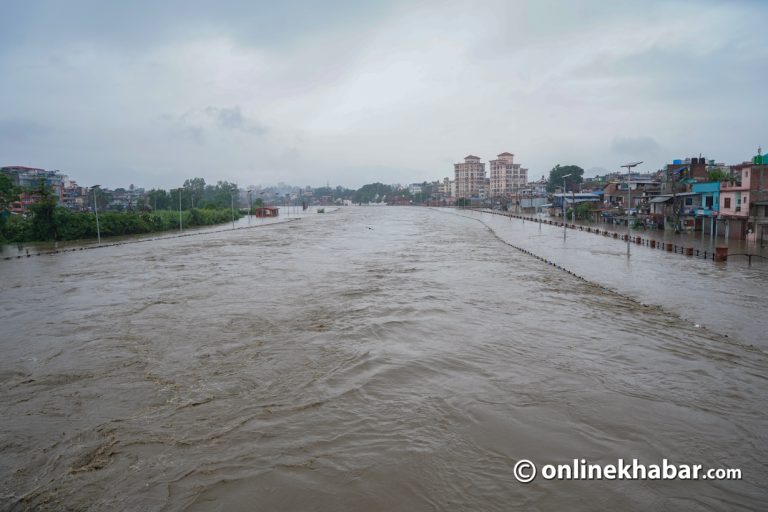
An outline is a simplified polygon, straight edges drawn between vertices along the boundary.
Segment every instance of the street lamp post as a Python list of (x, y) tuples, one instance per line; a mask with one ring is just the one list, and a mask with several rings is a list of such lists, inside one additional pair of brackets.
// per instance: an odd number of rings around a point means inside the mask
[(183, 187), (181, 187), (177, 189), (177, 190), (179, 197), (179, 221), (180, 233), (183, 233), (183, 229), (182, 210), (182, 193)]
[(233, 188), (231, 191), (231, 206), (232, 224), (232, 228), (234, 231), (235, 227), (234, 206), (234, 194), (237, 189)]
[(644, 162), (640, 161), (626, 164), (620, 167), (627, 167), (627, 206), (626, 210), (627, 216), (627, 257), (630, 258), (630, 219), (631, 197), (631, 188), (630, 184), (631, 178), (631, 169)]
[(248, 192), (249, 200), (249, 205), (248, 222), (249, 226), (251, 223), (251, 219), (253, 207), (252, 194), (253, 190), (249, 188)]
[(567, 221), (565, 204), (566, 196), (566, 178), (572, 176), (572, 173), (570, 173), (562, 176), (563, 182), (562, 205), (562, 209), (564, 229), (564, 241), (566, 238), (567, 234)]
[(93, 191), (94, 207), (94, 211), (96, 219), (97, 233), (97, 237), (99, 245), (101, 241), (100, 238), (100, 228), (98, 214), (96, 195), (96, 188), (100, 186), (101, 185), (94, 185), (91, 187)]

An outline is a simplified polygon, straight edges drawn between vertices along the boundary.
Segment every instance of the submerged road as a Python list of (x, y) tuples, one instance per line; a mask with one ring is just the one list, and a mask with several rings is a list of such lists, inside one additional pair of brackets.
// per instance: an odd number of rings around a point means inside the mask
[[(697, 315), (709, 315), (707, 308), (689, 313), (673, 308), (675, 284), (683, 283), (694, 295), (713, 283), (724, 288), (765, 279), (760, 270), (722, 268), (655, 251), (620, 264), (621, 243), (599, 248), (574, 236), (568, 252), (543, 230), (486, 214), (384, 207), (349, 208), (284, 224), (0, 262), (0, 507), (9, 510), (513, 510), (760, 510), (768, 500), (767, 354), (748, 327), (724, 337), (728, 327), (754, 321), (755, 308), (732, 297), (724, 321), (707, 321), (707, 329), (693, 328)], [(743, 478), (729, 481), (516, 481), (512, 469), (521, 458), (544, 464), (570, 464), (574, 458), (602, 465), (635, 458), (646, 464), (700, 464), (707, 468), (739, 468)], [(580, 280), (502, 242), (532, 249), (596, 283)], [(645, 274), (654, 260), (672, 269)], [(655, 289), (663, 290), (661, 302), (650, 300)], [(631, 298), (664, 306), (647, 308)]]

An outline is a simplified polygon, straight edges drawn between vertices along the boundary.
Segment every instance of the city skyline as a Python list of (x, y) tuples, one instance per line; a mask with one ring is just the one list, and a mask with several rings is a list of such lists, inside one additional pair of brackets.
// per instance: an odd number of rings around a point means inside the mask
[(115, 5), (83, 1), (64, 4), (43, 1), (0, 5), (0, 15), (9, 22), (0, 39), (0, 164), (59, 169), (84, 183), (169, 188), (192, 176), (234, 181), (243, 186), (281, 182), (318, 186), (328, 182), (354, 188), (375, 181), (404, 184), (451, 176), (454, 164), (470, 153), (488, 162), (503, 150), (519, 155), (534, 180), (559, 163), (613, 171), (628, 160), (643, 160), (645, 173), (659, 169), (671, 159), (699, 155), (734, 164), (747, 159), (765, 139), (761, 120), (768, 104), (763, 90), (768, 43), (762, 24), (768, 9), (763, 3), (710, 1), (582, 3), (578, 6), (553, 2), (485, 3), (480, 7), (454, 3), (336, 3), (330, 7), (297, 2), (274, 5), (226, 2), (214, 9), (180, 2)]

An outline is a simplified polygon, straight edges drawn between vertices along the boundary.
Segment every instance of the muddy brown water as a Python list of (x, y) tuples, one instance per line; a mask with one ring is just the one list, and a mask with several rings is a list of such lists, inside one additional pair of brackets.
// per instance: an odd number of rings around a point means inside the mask
[[(698, 330), (685, 310), (675, 310), (672, 292), (669, 307), (644, 306), (629, 298), (619, 262), (601, 264), (604, 283), (587, 283), (506, 245), (475, 218), (424, 208), (351, 208), (286, 224), (0, 262), (0, 505), (9, 510), (758, 510), (768, 502), (767, 385), (768, 356), (749, 328), (725, 338), (729, 326), (754, 319), (749, 303), (732, 302), (726, 320)], [(602, 464), (635, 458), (649, 465), (669, 461), (743, 470), (739, 481), (515, 481), (511, 468), (523, 457), (539, 464), (570, 463), (575, 457)], [(508, 241), (533, 240), (531, 247), (555, 258), (556, 242), (487, 219), (482, 220)], [(715, 279), (688, 268), (689, 282), (751, 281), (749, 275)], [(572, 269), (588, 275), (586, 262)]]

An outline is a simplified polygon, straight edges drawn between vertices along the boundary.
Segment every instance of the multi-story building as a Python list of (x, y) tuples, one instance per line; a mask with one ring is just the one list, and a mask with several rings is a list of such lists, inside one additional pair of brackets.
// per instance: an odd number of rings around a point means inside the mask
[(454, 195), (455, 187), (455, 182), (449, 179), (449, 177), (445, 177), (440, 183), (439, 188), (440, 193), (445, 197), (451, 197)]
[(628, 188), (631, 203), (628, 207), (633, 209), (638, 208), (644, 205), (647, 206), (651, 198), (659, 195), (661, 183), (649, 176), (638, 175), (627, 183), (626, 178), (622, 181), (613, 182), (606, 184), (603, 188), (603, 197), (607, 205), (615, 207), (620, 206), (627, 208), (627, 202)]
[(490, 197), (509, 197), (519, 194), (520, 190), (525, 188), (528, 178), (528, 170), (524, 168), (519, 164), (514, 163), (514, 154), (505, 152), (498, 155), (496, 160), (490, 160), (489, 193)]
[(4, 174), (9, 177), (14, 184), (22, 189), (18, 202), (13, 204), (11, 209), (15, 213), (25, 213), (29, 206), (39, 200), (40, 196), (30, 191), (36, 187), (41, 181), (52, 190), (52, 193), (60, 203), (62, 199), (63, 183), (63, 177), (56, 171), (49, 171), (42, 169), (19, 166), (10, 166), (0, 168), (0, 173)]
[[(720, 184), (720, 197), (719, 220), (728, 238), (744, 239), (747, 235), (758, 231), (758, 218), (761, 214), (759, 207), (768, 201), (768, 165), (762, 164), (747, 163), (731, 166), (733, 181), (725, 181)], [(762, 224), (759, 228), (762, 234), (763, 228)]]
[(547, 189), (548, 181), (544, 176), (539, 180), (526, 183), (525, 188), (520, 192), (527, 196), (542, 197), (546, 197), (547, 193)]
[(79, 211), (87, 209), (87, 195), (88, 189), (84, 187), (80, 187), (74, 180), (70, 180), (68, 176), (62, 176), (63, 181), (62, 196), (62, 204), (66, 207), (74, 211)]
[(480, 158), (473, 155), (469, 155), (464, 158), (464, 162), (454, 164), (456, 187), (456, 197), (461, 198), (484, 198), (486, 194), (486, 177), (485, 164), (480, 162)]

